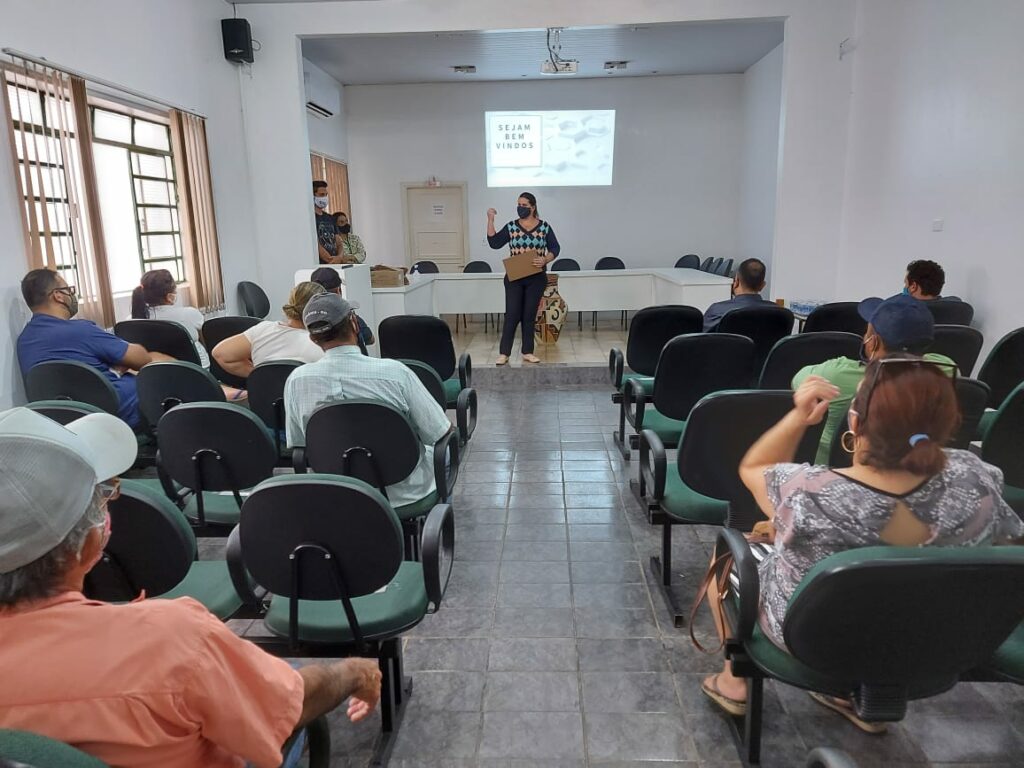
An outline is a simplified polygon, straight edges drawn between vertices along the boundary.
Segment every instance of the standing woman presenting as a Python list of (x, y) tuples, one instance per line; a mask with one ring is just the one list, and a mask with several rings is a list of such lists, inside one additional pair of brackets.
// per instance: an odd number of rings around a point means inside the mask
[(522, 340), (521, 345), (523, 360), (530, 363), (539, 363), (540, 359), (533, 354), (535, 321), (538, 307), (546, 286), (546, 265), (555, 259), (560, 251), (560, 246), (550, 225), (538, 218), (536, 198), (532, 193), (524, 192), (519, 197), (517, 203), (518, 218), (507, 223), (500, 231), (496, 231), (494, 222), (497, 211), (492, 208), (487, 211), (488, 225), (488, 243), (492, 249), (498, 249), (508, 245), (512, 256), (531, 250), (536, 251), (538, 255), (533, 259), (534, 266), (542, 268), (542, 272), (514, 281), (504, 278), (505, 296), (505, 320), (496, 365), (504, 365), (509, 361), (517, 326), (521, 326)]

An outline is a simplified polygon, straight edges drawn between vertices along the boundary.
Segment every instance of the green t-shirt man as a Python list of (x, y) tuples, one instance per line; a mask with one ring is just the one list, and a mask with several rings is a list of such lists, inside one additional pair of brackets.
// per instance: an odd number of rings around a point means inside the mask
[[(864, 299), (858, 306), (858, 313), (869, 324), (864, 339), (863, 355), (872, 359), (894, 352), (907, 352), (919, 354), (934, 342), (934, 322), (932, 314), (922, 302), (909, 295), (899, 294), (884, 300), (876, 297)], [(828, 465), (833, 438), (838, 427), (849, 408), (864, 375), (865, 365), (859, 361), (844, 356), (802, 368), (793, 378), (792, 385), (794, 390), (811, 375), (818, 375), (839, 388), (839, 396), (831, 401), (815, 462), (821, 465)], [(954, 361), (942, 354), (923, 354), (924, 360), (947, 365), (955, 365)]]

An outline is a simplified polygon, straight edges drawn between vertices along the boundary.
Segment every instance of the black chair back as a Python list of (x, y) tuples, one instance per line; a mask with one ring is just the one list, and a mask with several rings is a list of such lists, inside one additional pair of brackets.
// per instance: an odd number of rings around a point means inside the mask
[(489, 263), (479, 260), (475, 260), (465, 264), (463, 271), (465, 273), (491, 273), (492, 269)]
[[(747, 530), (762, 516), (755, 502), (738, 475), (740, 461), (752, 444), (793, 408), (793, 396), (791, 390), (734, 390), (713, 392), (702, 398), (691, 410), (677, 456), (677, 465), (680, 477), (690, 488), (703, 495), (729, 501), (728, 526)], [(794, 461), (812, 461), (818, 447), (824, 422), (807, 430), (800, 442)]]
[(830, 331), (851, 333), (863, 338), (867, 327), (867, 322), (861, 318), (857, 310), (858, 302), (834, 302), (820, 305), (812, 310), (803, 325), (802, 332), (806, 333)]
[(966, 325), (936, 325), (934, 329), (934, 340), (928, 351), (934, 353), (945, 355), (955, 362), (962, 376), (969, 377), (972, 373), (984, 342), (983, 336), (981, 332)]
[(284, 404), (284, 389), (287, 379), (295, 369), (301, 366), (301, 362), (290, 360), (265, 362), (254, 368), (247, 380), (248, 402), (251, 409), (273, 433), (279, 450), (284, 449), (283, 436), (286, 426), (286, 414)]
[(719, 270), (724, 260), (723, 257), (716, 257), (708, 268), (708, 272), (712, 274), (719, 274)]
[(601, 270), (624, 269), (626, 268), (624, 263), (620, 258), (612, 256), (610, 256), (599, 258), (595, 265), (595, 270)]
[(25, 378), (26, 397), (30, 401), (70, 400), (87, 403), (113, 415), (118, 415), (119, 407), (119, 398), (111, 382), (104, 375), (94, 368), (83, 363), (71, 361), (52, 361), (39, 364), (30, 369)]
[(111, 534), (102, 559), (86, 578), (85, 593), (89, 598), (113, 602), (134, 600), (143, 589), (150, 595), (163, 594), (178, 585), (187, 574), (197, 552), (195, 535), (182, 512), (164, 496), (130, 480), (121, 482), (120, 496), (109, 503), (107, 508), (111, 519)]
[(551, 271), (580, 271), (581, 268), (579, 263), (575, 260), (570, 258), (558, 258), (551, 264)]
[(200, 359), (190, 335), (183, 325), (174, 321), (147, 319), (134, 319), (115, 323), (114, 334), (130, 343), (140, 344), (150, 352), (159, 352), (180, 361), (200, 365)]
[(747, 338), (735, 335), (695, 333), (674, 338), (663, 347), (656, 370), (652, 398), (653, 402), (658, 411), (669, 418), (687, 420), (691, 410), (702, 397), (716, 391), (746, 387), (752, 376), (753, 343)]
[(305, 453), (307, 464), (315, 472), (335, 474), (358, 478), (384, 493), (386, 487), (406, 479), (415, 469), (423, 451), (422, 444), (406, 416), (391, 406), (372, 400), (354, 399), (323, 406), (314, 412), (307, 423)]
[(923, 302), (932, 313), (936, 325), (970, 325), (974, 314), (973, 306), (967, 302), (951, 299), (937, 299)]
[[(255, 581), (275, 595), (306, 600), (335, 600), (371, 594), (392, 581), (403, 561), (404, 550), (401, 524), (385, 498), (375, 490), (358, 480), (334, 475), (301, 474), (276, 476), (261, 483), (244, 502), (240, 522), (241, 549), (244, 565)], [(324, 559), (323, 550), (330, 554), (330, 559)]]
[(219, 381), (238, 388), (243, 388), (247, 385), (244, 378), (231, 374), (221, 368), (214, 358), (212, 353), (217, 344), (226, 339), (242, 333), (261, 322), (258, 318), (247, 316), (223, 316), (206, 320), (202, 327), (202, 337), (203, 343), (209, 354), (210, 360), (210, 372)]
[(730, 258), (722, 261), (714, 268), (714, 274), (722, 276), (728, 276), (732, 270), (733, 260), (734, 259)]
[(1005, 484), (1017, 487), (1024, 487), (1024, 442), (1021, 437), (1024, 433), (1024, 382), (1015, 388), (1006, 398), (1000, 406), (983, 442), (981, 456), (983, 460), (997, 466), (1003, 471)]
[(164, 414), (158, 425), (159, 465), (174, 482), (196, 491), (241, 491), (252, 487), (272, 474), (278, 458), (277, 450), (265, 425), (248, 409), (233, 403), (183, 403)]
[(410, 270), (410, 273), (427, 274), (434, 274), (439, 273), (439, 268), (435, 262), (428, 260), (421, 260), (413, 264)]
[(414, 360), (401, 360), (402, 363), (415, 373), (417, 377), (429, 393), (443, 410), (447, 409), (447, 401), (442, 381), (433, 368), (427, 364)]
[(1002, 337), (988, 354), (977, 377), (988, 384), (991, 390), (989, 407), (997, 408), (1024, 379), (1024, 328), (1018, 328)]
[(761, 371), (758, 385), (760, 389), (789, 389), (795, 374), (805, 366), (817, 364), (838, 357), (858, 358), (863, 337), (841, 332), (817, 332), (782, 337), (771, 349)]
[(403, 360), (416, 360), (431, 366), (443, 381), (452, 377), (456, 369), (456, 357), (450, 329), (447, 323), (438, 317), (418, 315), (400, 315), (387, 318), (380, 322), (377, 335), (382, 357)]
[(771, 350), (780, 339), (791, 334), (793, 327), (793, 314), (789, 309), (769, 303), (759, 305), (744, 307), (730, 311), (721, 319), (716, 332), (737, 334), (750, 338), (754, 343), (755, 348), (753, 370), (759, 373)]
[[(827, 678), (859, 682), (858, 699), (862, 709), (881, 704), (896, 691), (905, 696), (908, 688), (922, 687), (935, 693), (953, 685), (960, 674), (985, 663), (1024, 617), (1024, 550), (1018, 547), (871, 547), (851, 550), (827, 558), (808, 572), (790, 602), (783, 630), (785, 643), (797, 659)], [(850, 624), (854, 616), (864, 619)]]
[(626, 359), (629, 368), (636, 373), (646, 376), (654, 376), (663, 347), (675, 337), (688, 334), (701, 333), (703, 318), (702, 312), (693, 307), (682, 305), (662, 305), (642, 309), (635, 314), (631, 323), (627, 340)]
[(60, 424), (65, 425), (84, 416), (94, 413), (104, 413), (102, 409), (87, 403), (68, 400), (44, 400), (26, 403), (26, 407), (43, 415)]
[(224, 390), (208, 371), (193, 363), (178, 361), (152, 363), (146, 366), (139, 372), (137, 379), (137, 387), (140, 409), (147, 422), (152, 425), (157, 425), (163, 415), (171, 409), (184, 403), (209, 402), (225, 402)]
[(950, 443), (950, 447), (967, 450), (973, 440), (990, 395), (989, 387), (983, 382), (962, 376), (958, 376), (955, 383), (962, 424)]
[(270, 301), (267, 295), (258, 284), (248, 281), (240, 281), (237, 288), (239, 305), (245, 314), (259, 319), (265, 319), (270, 311)]
[(701, 263), (700, 268), (701, 271), (710, 272), (714, 260), (713, 257), (708, 257)]
[(700, 257), (695, 254), (687, 254), (678, 259), (675, 265), (675, 268), (681, 268), (700, 269)]

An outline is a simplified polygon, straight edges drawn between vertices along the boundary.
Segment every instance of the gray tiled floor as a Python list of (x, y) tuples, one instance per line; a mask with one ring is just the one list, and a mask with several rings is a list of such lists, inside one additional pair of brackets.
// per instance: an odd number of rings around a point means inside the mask
[[(650, 589), (644, 563), (661, 545), (627, 487), (630, 465), (622, 462), (610, 439), (616, 415), (606, 390), (481, 393), (481, 422), (464, 465), (456, 499), (457, 557), (444, 606), (407, 635), (404, 660), (415, 685), (390, 764), (401, 768), (491, 766), (665, 766), (715, 768), (740, 764), (724, 720), (699, 692), (699, 679), (721, 661), (696, 652), (685, 631), (672, 628), (659, 593)], [(1016, 686), (965, 684), (934, 700), (912, 704), (908, 718), (881, 736), (866, 736), (790, 687), (766, 685), (764, 766), (799, 766), (811, 747), (836, 746), (850, 751), (862, 766), (1024, 765), (1024, 696)], [(365, 766), (379, 721), (353, 726), (339, 713), (332, 717), (335, 765)], [(675, 529), (675, 561), (684, 578), (696, 581), (703, 573), (713, 531)]]

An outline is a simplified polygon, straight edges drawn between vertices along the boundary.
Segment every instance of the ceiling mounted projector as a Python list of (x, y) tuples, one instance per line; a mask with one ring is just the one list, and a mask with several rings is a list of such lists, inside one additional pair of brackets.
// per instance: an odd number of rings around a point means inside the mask
[(540, 72), (544, 75), (573, 75), (578, 73), (579, 62), (576, 60), (559, 59), (554, 61), (546, 59), (541, 62), (541, 67)]

